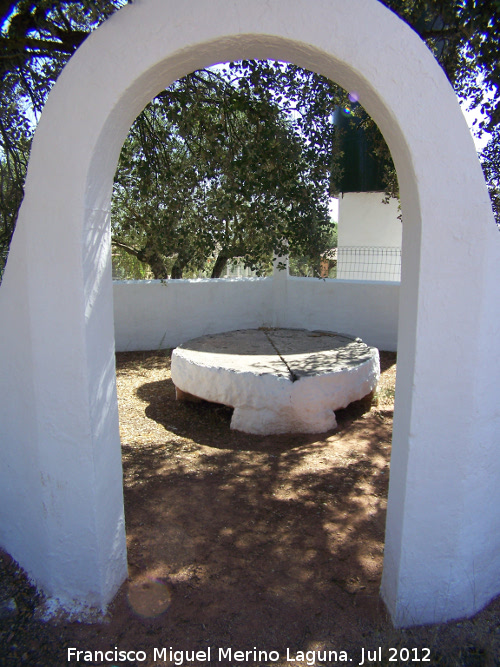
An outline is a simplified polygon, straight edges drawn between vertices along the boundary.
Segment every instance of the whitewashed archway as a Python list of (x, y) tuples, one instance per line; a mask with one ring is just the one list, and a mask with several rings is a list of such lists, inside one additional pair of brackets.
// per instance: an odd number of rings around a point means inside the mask
[(500, 355), (491, 354), (490, 342), (500, 333), (499, 292), (500, 241), (472, 141), (454, 95), (438, 65), (417, 36), (376, 0), (186, 0), (137, 0), (114, 15), (83, 44), (63, 72), (49, 98), (34, 140), (25, 195), (0, 294), (0, 417), (2, 425), (0, 475), (0, 542), (28, 571), (47, 593), (66, 605), (106, 606), (127, 574), (115, 377), (110, 258), (109, 208), (113, 176), (120, 148), (132, 121), (152, 97), (176, 79), (199, 67), (242, 57), (287, 60), (321, 73), (353, 91), (380, 127), (390, 147), (398, 171), (404, 216), (403, 263), (400, 309), (398, 377), (382, 594), (397, 625), (437, 621), (472, 614), (500, 591), (500, 479), (498, 386)]

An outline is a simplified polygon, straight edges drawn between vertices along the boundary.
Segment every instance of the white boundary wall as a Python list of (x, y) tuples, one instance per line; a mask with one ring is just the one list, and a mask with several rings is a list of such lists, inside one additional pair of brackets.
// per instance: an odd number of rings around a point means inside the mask
[[(398, 334), (398, 364), (382, 593), (396, 625), (441, 621), (473, 614), (500, 592), (500, 404), (499, 399), (500, 357), (493, 348), (500, 329), (500, 241), (475, 146), (455, 96), (439, 65), (415, 33), (377, 0), (188, 0), (136, 0), (113, 15), (83, 43), (61, 74), (46, 103), (33, 141), (24, 197), (0, 291), (0, 425), (0, 543), (48, 593), (70, 609), (75, 603), (103, 609), (127, 576), (122, 473), (116, 389), (109, 216), (113, 178), (121, 146), (135, 117), (157, 93), (187, 73), (216, 63), (245, 58), (285, 60), (323, 74), (357, 95), (386, 138), (397, 169), (404, 220)], [(287, 277), (283, 277), (271, 299), (277, 322), (287, 315)]]
[(272, 278), (249, 278), (245, 279), (214, 279), (159, 281), (117, 281), (113, 282), (115, 342), (117, 351), (164, 349), (172, 348), (187, 340), (206, 334), (245, 328), (257, 328), (261, 326), (273, 326)]
[(396, 351), (398, 335), (398, 315), (400, 284), (395, 282), (367, 281), (320, 280), (309, 278), (298, 278), (290, 277), (287, 283), (287, 309), (285, 326), (293, 328), (322, 329), (358, 336), (367, 344), (388, 351)]
[(269, 326), (330, 330), (359, 336), (368, 344), (383, 350), (397, 350), (397, 338), (399, 283), (328, 280), (289, 277), (284, 283), (284, 289), (275, 296), (282, 306), (280, 319), (274, 307), (274, 287), (280, 289), (283, 282), (277, 278), (155, 281), (117, 281), (113, 282), (115, 341), (117, 351), (164, 349), (172, 348), (187, 340), (203, 335), (239, 329)]

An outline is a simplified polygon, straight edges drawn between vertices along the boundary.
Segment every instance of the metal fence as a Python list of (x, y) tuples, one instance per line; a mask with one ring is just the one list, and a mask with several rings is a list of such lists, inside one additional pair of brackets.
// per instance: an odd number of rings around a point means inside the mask
[(401, 278), (401, 249), (396, 247), (372, 247), (359, 246), (355, 247), (338, 247), (336, 255), (337, 262), (336, 275), (337, 279), (392, 281), (399, 282)]

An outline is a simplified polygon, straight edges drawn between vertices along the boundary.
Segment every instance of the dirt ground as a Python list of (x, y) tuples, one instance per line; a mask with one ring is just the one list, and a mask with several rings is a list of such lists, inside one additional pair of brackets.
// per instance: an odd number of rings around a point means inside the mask
[[(396, 360), (393, 353), (381, 353), (382, 375), (376, 397), (337, 412), (338, 430), (319, 435), (253, 436), (229, 430), (231, 409), (209, 403), (177, 403), (169, 371), (169, 355), (161, 351), (117, 354), (117, 379), (122, 447), (129, 575), (103, 621), (89, 625), (62, 618), (48, 622), (40, 620), (43, 602), (6, 554), (0, 554), (0, 597), (16, 600), (17, 614), (0, 617), (0, 665), (171, 665), (287, 665), (291, 667), (353, 663), (377, 664), (500, 665), (500, 598), (472, 620), (403, 631), (394, 631), (378, 594), (383, 562), (385, 517), (389, 470)], [(83, 653), (69, 660), (68, 647), (83, 651), (112, 651), (108, 658)], [(126, 660), (116, 651), (132, 651)], [(251, 651), (242, 659), (234, 651)]]

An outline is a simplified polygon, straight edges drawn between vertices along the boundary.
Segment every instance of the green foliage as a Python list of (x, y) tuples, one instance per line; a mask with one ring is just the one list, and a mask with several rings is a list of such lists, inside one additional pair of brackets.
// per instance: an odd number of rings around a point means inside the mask
[(303, 256), (293, 251), (289, 253), (289, 272), (291, 276), (306, 277), (336, 278), (336, 260), (334, 254), (338, 244), (337, 235), (337, 222), (331, 219), (330, 224), (329, 232), (326, 239), (323, 252), (313, 258)]
[[(485, 111), (486, 117), (480, 128), (491, 132), (500, 121), (500, 69), (498, 63), (498, 54), (500, 50), (500, 1), (494, 0), (383, 0), (386, 5), (413, 27), (434, 53), (461, 100), (470, 100), (472, 108)], [(488, 99), (484, 94), (488, 92), (492, 93)]]
[(240, 72), (262, 66), (266, 71), (280, 69), (279, 63), (232, 63), (226, 70), (198, 71), (180, 80), (154, 100), (136, 120), (124, 145), (116, 174), (112, 212), (113, 243), (149, 265), (156, 278), (181, 277), (185, 271), (197, 272), (206, 270), (207, 259), (212, 261), (212, 277), (220, 276), (228, 261), (237, 257), (259, 274), (263, 273), (273, 255), (285, 252), (285, 239), (292, 250), (310, 258), (317, 257), (328, 245), (330, 226), (328, 211), (328, 166), (323, 156), (317, 154), (296, 130), (289, 115), (275, 102), (270, 86), (263, 86), (261, 76), (243, 76)]
[[(149, 260), (178, 275), (200, 265), (202, 253), (216, 264), (214, 276), (237, 251), (247, 264), (257, 268), (279, 248), (279, 234), (286, 232), (291, 246), (317, 258), (323, 240), (323, 195), (319, 196), (319, 209), (312, 205), (313, 182), (323, 188), (326, 170), (330, 179), (330, 194), (338, 190), (344, 167), (340, 135), (330, 121), (336, 107), (349, 107), (356, 125), (370, 135), (371, 151), (382, 166), (387, 193), (397, 194), (397, 179), (386, 144), (370, 118), (347, 98), (347, 93), (325, 78), (294, 66), (270, 62), (243, 61), (229, 65), (225, 73), (197, 72), (159, 96), (154, 114), (161, 115), (163, 126), (148, 126), (144, 117), (142, 129), (136, 128), (135, 147), (129, 146), (130, 155), (145, 140), (143, 164), (125, 164), (117, 182), (144, 178), (144, 185), (134, 184), (136, 194), (146, 198), (167, 181), (180, 189), (177, 199), (169, 192), (153, 223), (139, 231), (138, 217), (127, 216), (131, 202), (124, 190), (119, 193), (125, 211), (115, 215), (115, 243), (128, 247), (120, 252), (152, 253)], [(0, 275), (22, 198), (29, 147), (37, 117), (55, 80), (70, 56), (95, 27), (124, 4), (127, 0), (0, 0)], [(461, 99), (485, 115), (475, 129), (492, 133), (482, 161), (498, 220), (499, 168), (497, 152), (500, 117), (500, 70), (497, 59), (500, 48), (500, 2), (496, 0), (384, 0), (384, 4), (411, 25), (429, 45)], [(167, 152), (145, 141), (158, 130), (169, 148), (171, 173), (153, 175), (153, 165), (163, 165)], [(185, 248), (178, 235), (195, 229), (197, 241)], [(296, 168), (285, 165), (283, 159), (296, 154)], [(145, 222), (149, 204), (144, 200), (141, 220)], [(207, 216), (200, 224), (201, 200)], [(265, 220), (264, 207), (271, 205), (271, 216)], [(284, 217), (281, 223), (276, 222), (281, 207)], [(305, 229), (312, 225), (308, 244)], [(157, 230), (162, 219), (167, 229)], [(263, 233), (267, 226), (271, 230), (268, 237)], [(287, 177), (289, 185), (277, 180)], [(290, 197), (288, 210), (283, 203)], [(195, 174), (203, 179), (194, 183)], [(153, 241), (154, 232), (161, 235)]]
[(26, 171), (29, 152), (29, 140), (19, 140), (19, 151), (15, 157), (12, 153), (4, 154), (0, 154), (0, 272), (1, 278), (6, 260), (12, 232), (11, 231), (12, 226), (15, 222), (23, 197), (23, 185)]
[(500, 225), (500, 125), (496, 125), (489, 141), (482, 153), (481, 160), (486, 179), (494, 213), (498, 224)]
[(126, 4), (126, 0), (19, 0), (15, 3), (4, 0), (0, 2), (0, 243), (0, 277), (2, 272), (22, 199), (30, 144), (36, 122), (51, 88), (70, 56), (94, 28), (101, 23), (119, 7)]
[(148, 265), (142, 262), (136, 257), (118, 247), (114, 247), (112, 253), (113, 279), (118, 280), (148, 280), (154, 277)]

